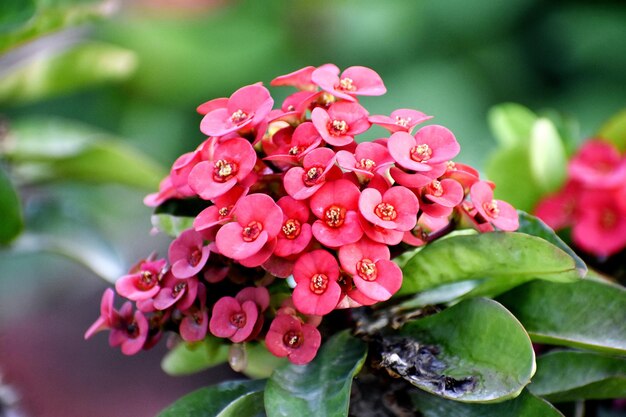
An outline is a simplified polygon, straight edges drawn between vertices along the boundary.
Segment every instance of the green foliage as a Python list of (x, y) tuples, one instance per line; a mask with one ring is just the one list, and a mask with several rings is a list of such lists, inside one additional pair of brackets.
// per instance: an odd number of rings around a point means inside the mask
[(597, 134), (597, 136), (611, 142), (622, 152), (626, 151), (626, 108), (608, 120), (600, 129)]
[(177, 237), (184, 231), (192, 227), (193, 225), (194, 217), (178, 216), (162, 213), (151, 215), (151, 222), (153, 226), (160, 231), (171, 237)]
[(0, 4), (0, 34), (5, 33), (18, 27), (23, 24), (34, 15), (36, 9), (35, 0), (3, 0)]
[(602, 283), (597, 281), (581, 280), (573, 283), (562, 284), (540, 281), (531, 282), (502, 295), (499, 299), (523, 324), (533, 341), (558, 345), (586, 348), (601, 352), (626, 354), (626, 334), (623, 327), (626, 322), (626, 290), (620, 286)]
[(533, 125), (530, 140), (530, 164), (532, 176), (544, 193), (550, 193), (558, 190), (565, 181), (567, 173), (567, 159), (564, 144), (554, 124), (548, 118), (539, 118)]
[(529, 388), (532, 393), (553, 402), (558, 402), (595, 399), (626, 398), (626, 358), (610, 356), (590, 352), (570, 351), (554, 351), (541, 356), (537, 360), (538, 369)]
[(537, 119), (537, 115), (527, 108), (521, 105), (514, 103), (505, 103), (491, 108), (488, 113), (488, 122), (494, 136), (502, 147), (513, 147), (525, 144), (532, 132), (533, 126)]
[(346, 416), (348, 411), (352, 380), (362, 367), (367, 353), (367, 346), (359, 340), (352, 337), (346, 330), (335, 335), (325, 342), (314, 360), (307, 365), (301, 366), (290, 364), (276, 370), (268, 381), (265, 393), (265, 404), (266, 412), (269, 417), (284, 416), (284, 417), (313, 415), (321, 417), (333, 417)]
[(548, 402), (529, 393), (528, 391), (524, 390), (521, 395), (511, 400), (496, 404), (467, 404), (446, 400), (437, 396), (418, 391), (411, 392), (410, 396), (412, 401), (422, 413), (426, 417), (543, 417), (563, 417), (563, 415)]
[(526, 281), (537, 278), (558, 281), (572, 281), (580, 277), (575, 260), (561, 249), (540, 238), (521, 233), (495, 232), (477, 235), (460, 235), (432, 242), (405, 263), (403, 270), (404, 280), (399, 294), (406, 295), (432, 288), (443, 284), (476, 279), (484, 280), (481, 285), (475, 292), (498, 294)]
[(108, 134), (80, 123), (65, 120), (46, 118), (27, 118), (16, 121), (13, 125), (2, 150), (6, 158), (14, 164), (16, 176), (24, 182), (34, 183), (65, 180), (84, 181), (92, 183), (115, 183), (137, 187), (152, 191), (156, 189), (159, 181), (164, 175), (166, 171), (153, 161), (133, 148)]
[(245, 343), (243, 346), (246, 363), (242, 373), (251, 378), (258, 379), (269, 378), (276, 369), (287, 364), (288, 360), (285, 358), (280, 358), (275, 356), (268, 351), (264, 343)]
[(21, 104), (40, 100), (112, 82), (120, 81), (128, 78), (134, 71), (137, 65), (137, 61), (134, 52), (103, 42), (87, 41), (67, 49), (62, 47), (57, 53), (51, 53), (52, 46), (48, 46), (7, 70), (0, 80), (0, 104)]
[(457, 379), (471, 377), (477, 379), (475, 388), (461, 394), (445, 390), (443, 392), (437, 387), (418, 378), (410, 382), (424, 390), (444, 397), (464, 402), (497, 402), (516, 397), (530, 380), (535, 371), (534, 353), (529, 338), (521, 324), (503, 307), (493, 300), (478, 298), (474, 298), (455, 305), (435, 315), (409, 322), (401, 328), (400, 334), (413, 338), (420, 343), (433, 344), (442, 350), (438, 357), (446, 366), (440, 373)]
[(212, 336), (207, 336), (203, 341), (191, 343), (182, 342), (168, 352), (163, 358), (161, 362), (161, 367), (167, 374), (175, 376), (192, 374), (222, 363), (226, 362), (228, 358), (228, 353), (229, 345), (222, 343), (221, 339), (216, 338)]
[(263, 416), (263, 388), (265, 384), (265, 380), (253, 380), (251, 381), (233, 381), (225, 382), (215, 386), (200, 389), (181, 398), (160, 413), (157, 417), (258, 417)]
[(21, 211), (21, 205), (16, 191), (12, 184), (10, 179), (1, 166), (0, 168), (0, 220), (0, 245), (4, 245), (9, 243), (19, 235), (23, 227), (23, 221)]

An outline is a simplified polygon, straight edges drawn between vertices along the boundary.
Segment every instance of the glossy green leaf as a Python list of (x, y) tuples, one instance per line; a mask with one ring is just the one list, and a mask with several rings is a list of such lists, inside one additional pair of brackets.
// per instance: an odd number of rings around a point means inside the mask
[(286, 417), (299, 416), (334, 417), (347, 416), (349, 404), (352, 381), (364, 363), (367, 352), (367, 346), (361, 341), (351, 336), (347, 330), (336, 334), (323, 344), (315, 359), (307, 365), (301, 366), (290, 364), (276, 370), (268, 381), (265, 393), (265, 406), (268, 417), (282, 416)]
[(228, 345), (223, 343), (222, 340), (209, 335), (204, 341), (191, 343), (181, 342), (166, 354), (161, 361), (161, 367), (167, 374), (175, 376), (192, 374), (222, 363), (226, 362), (228, 358)]
[(263, 388), (265, 384), (265, 380), (249, 380), (247, 381), (229, 381), (213, 386), (200, 389), (184, 396), (157, 415), (159, 417), (259, 417), (264, 415), (263, 408)]
[(444, 399), (437, 396), (417, 391), (411, 392), (410, 395), (412, 401), (424, 417), (564, 417), (561, 413), (548, 402), (531, 394), (525, 390), (522, 394), (515, 398), (498, 404), (467, 404)]
[(398, 294), (404, 295), (411, 294), (441, 285), (460, 281), (480, 279), (485, 280), (472, 294), (493, 294), (504, 291), (529, 280), (537, 278), (559, 281), (571, 281), (580, 277), (574, 259), (562, 250), (543, 239), (521, 233), (494, 232), (476, 235), (463, 235), (432, 242), (404, 264), (403, 271), (403, 284)]
[(586, 264), (547, 224), (537, 217), (529, 214), (518, 209), (519, 221), (519, 227), (517, 232), (523, 233), (539, 237), (546, 240), (561, 249), (574, 259), (578, 271), (581, 277), (585, 277), (588, 270)]
[(123, 80), (131, 76), (137, 65), (137, 60), (133, 52), (114, 45), (98, 42), (85, 42), (67, 50), (63, 49), (56, 55), (45, 49), (14, 66), (5, 72), (0, 81), (0, 104), (32, 102), (90, 87)]
[(106, 133), (77, 122), (47, 118), (27, 118), (15, 121), (2, 149), (3, 154), (14, 163), (16, 175), (24, 182), (40, 182), (64, 180), (75, 180), (93, 183), (116, 183), (141, 188), (152, 191), (157, 189), (159, 181), (165, 176), (165, 170), (139, 151)]
[(445, 365), (439, 372), (443, 375), (457, 379), (472, 378), (475, 382), (474, 387), (460, 392), (443, 388), (419, 377), (409, 380), (413, 384), (430, 393), (464, 402), (497, 402), (516, 397), (529, 382), (535, 370), (535, 358), (530, 339), (522, 326), (513, 315), (497, 302), (482, 298), (474, 298), (457, 304), (437, 314), (409, 322), (400, 329), (400, 334), (415, 340), (421, 344), (433, 345), (440, 349), (437, 359)]
[(626, 109), (624, 109), (606, 122), (600, 129), (596, 136), (607, 140), (614, 144), (622, 152), (626, 151)]
[(552, 402), (558, 402), (594, 399), (626, 398), (626, 358), (610, 356), (590, 352), (570, 351), (553, 351), (541, 356), (537, 360), (537, 371), (529, 387), (530, 391), (534, 394), (543, 397)]
[(521, 105), (514, 103), (506, 103), (490, 108), (488, 115), (488, 119), (489, 125), (494, 136), (502, 146), (507, 147), (528, 144), (534, 124), (538, 117), (529, 109)]
[(0, 34), (17, 28), (27, 22), (34, 14), (36, 10), (35, 0), (3, 0), (0, 4)]
[(499, 299), (522, 323), (534, 341), (551, 344), (586, 348), (603, 352), (626, 354), (626, 333), (623, 328), (626, 321), (626, 289), (620, 286), (601, 283), (597, 281), (580, 280), (573, 283), (565, 284), (540, 281), (531, 282), (502, 295)]
[(192, 227), (193, 225), (194, 217), (179, 216), (175, 216), (167, 214), (155, 214), (151, 216), (151, 223), (155, 228), (171, 237), (177, 237), (184, 231)]
[(534, 124), (532, 129), (530, 143), (530, 164), (534, 179), (544, 193), (548, 193), (553, 192), (559, 189), (565, 180), (567, 175), (567, 158), (564, 144), (554, 124), (548, 118), (539, 118)]
[(519, 146), (501, 149), (491, 155), (486, 164), (486, 171), (488, 178), (497, 184), (495, 191), (495, 197), (506, 201), (512, 204), (517, 208), (530, 213), (535, 207), (537, 203), (543, 195), (541, 189), (534, 179), (530, 165), (530, 153), (529, 146), (525, 145), (517, 145)]
[(4, 245), (9, 243), (19, 235), (23, 227), (23, 222), (20, 201), (17, 192), (13, 186), (10, 179), (1, 166), (0, 169), (0, 220), (0, 245)]

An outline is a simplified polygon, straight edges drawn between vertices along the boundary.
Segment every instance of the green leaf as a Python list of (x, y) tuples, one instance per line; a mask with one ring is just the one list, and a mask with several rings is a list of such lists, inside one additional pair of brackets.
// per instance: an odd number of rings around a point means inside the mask
[(605, 284), (597, 281), (581, 280), (573, 283), (562, 284), (539, 281), (531, 282), (502, 295), (499, 299), (522, 323), (534, 341), (551, 344), (585, 348), (602, 352), (626, 354), (626, 333), (623, 328), (626, 321), (626, 289), (617, 285)]
[(0, 245), (8, 244), (20, 234), (23, 228), (23, 221), (20, 202), (17, 192), (13, 186), (10, 179), (1, 166), (0, 169)]
[(246, 366), (241, 372), (250, 378), (257, 379), (269, 378), (272, 374), (274, 370), (287, 364), (288, 360), (285, 358), (280, 358), (275, 356), (268, 351), (264, 343), (245, 343), (244, 346), (246, 358)]
[(586, 264), (547, 224), (537, 217), (529, 214), (518, 209), (519, 221), (519, 227), (517, 232), (523, 233), (539, 237), (553, 244), (561, 249), (574, 259), (578, 271), (581, 277), (585, 277), (588, 271)]
[(531, 110), (521, 105), (514, 103), (504, 103), (491, 108), (488, 113), (488, 122), (492, 132), (500, 144), (505, 147), (510, 147), (527, 144), (530, 139), (532, 129), (537, 117)]
[(548, 402), (529, 393), (528, 391), (524, 390), (521, 395), (511, 400), (496, 404), (471, 404), (461, 403), (444, 399), (437, 396), (418, 391), (410, 392), (410, 398), (424, 417), (564, 417), (561, 413)]
[(181, 342), (166, 354), (161, 361), (161, 367), (167, 374), (175, 376), (192, 374), (222, 363), (226, 362), (228, 358), (228, 345), (222, 343), (222, 340), (208, 335), (206, 339), (200, 342), (191, 343)]
[[(525, 145), (518, 145), (518, 146), (502, 149), (492, 154), (486, 164), (486, 170), (488, 178), (497, 184), (495, 191), (496, 198), (504, 200), (512, 204), (517, 208), (528, 212), (532, 211), (542, 196), (542, 192), (540, 187), (536, 182), (533, 176), (530, 165), (530, 153), (529, 146)], [(519, 180), (523, 177), (523, 181)]]
[(0, 34), (14, 29), (22, 25), (30, 19), (35, 13), (36, 9), (35, 0), (3, 0), (0, 4)]
[(559, 189), (565, 180), (567, 175), (567, 157), (563, 141), (553, 123), (548, 118), (539, 118), (533, 126), (531, 135), (530, 146), (530, 162), (531, 168), (535, 182), (539, 185), (544, 193), (548, 193), (553, 192)]
[(626, 358), (614, 357), (590, 352), (568, 351), (554, 351), (541, 356), (537, 360), (537, 371), (529, 388), (533, 394), (543, 397), (552, 402), (558, 402), (594, 399), (626, 398)]
[(157, 417), (258, 417), (263, 416), (263, 388), (265, 384), (265, 380), (251, 380), (247, 381), (229, 381), (214, 386), (203, 388), (186, 395), (159, 413)]
[(626, 151), (626, 109), (624, 109), (609, 119), (600, 129), (596, 136), (602, 138), (611, 142), (622, 152)]
[(535, 358), (530, 339), (522, 326), (513, 315), (497, 302), (482, 298), (474, 298), (455, 305), (437, 314), (409, 322), (400, 329), (400, 335), (413, 339), (419, 343), (437, 346), (440, 351), (436, 358), (444, 364), (440, 374), (457, 379), (472, 377), (476, 385), (468, 390), (459, 392), (443, 388), (418, 376), (409, 381), (425, 391), (462, 402), (496, 402), (516, 397), (529, 382), (535, 370)]
[(445, 284), (467, 280), (484, 279), (483, 284), (473, 291), (472, 294), (487, 293), (493, 294), (505, 291), (526, 281), (537, 278), (559, 281), (571, 281), (580, 277), (574, 259), (561, 249), (540, 238), (521, 233), (494, 232), (476, 235), (462, 235), (432, 242), (407, 262), (403, 268), (403, 283), (399, 295), (411, 294)]
[(171, 237), (177, 238), (184, 230), (192, 228), (195, 217), (175, 216), (167, 214), (155, 214), (151, 216), (151, 223), (155, 228)]
[(160, 179), (165, 176), (165, 170), (146, 156), (111, 135), (77, 122), (51, 118), (26, 118), (15, 122), (1, 150), (7, 158), (14, 163), (16, 176), (24, 182), (30, 183), (64, 180), (75, 180), (93, 183), (116, 183), (151, 190), (157, 189)]
[(267, 383), (265, 394), (265, 406), (268, 417), (283, 416), (287, 417), (296, 416), (314, 416), (318, 417), (333, 416), (347, 416), (352, 382), (354, 377), (362, 367), (366, 357), (367, 347), (364, 343), (350, 335), (347, 330), (336, 334), (323, 344), (315, 359), (309, 364), (302, 366), (290, 364), (282, 368), (277, 369)]
[(11, 67), (0, 79), (0, 104), (9, 104), (26, 103), (44, 99), (80, 90), (85, 88), (123, 80), (128, 78), (134, 71), (137, 65), (137, 59), (132, 51), (101, 42), (90, 41), (78, 45), (68, 50), (63, 49), (57, 54), (53, 54), (46, 49)]

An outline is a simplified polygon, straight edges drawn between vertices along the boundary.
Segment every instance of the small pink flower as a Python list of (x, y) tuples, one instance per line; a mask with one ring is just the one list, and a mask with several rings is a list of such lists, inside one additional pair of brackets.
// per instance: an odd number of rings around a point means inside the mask
[(583, 145), (574, 157), (570, 160), (568, 168), (569, 176), (572, 179), (594, 188), (612, 188), (626, 183), (626, 159), (622, 158), (617, 149), (611, 144), (607, 142), (599, 140), (589, 140)]
[(582, 250), (600, 257), (607, 257), (615, 254), (626, 248), (626, 212), (620, 209), (616, 202), (614, 195), (606, 190), (595, 190), (584, 192), (581, 196), (581, 207), (576, 213), (572, 229), (572, 241)]
[(197, 297), (199, 282), (196, 277), (184, 279), (177, 279), (171, 272), (166, 274), (161, 284), (160, 290), (154, 299), (153, 303), (153, 307), (158, 310), (165, 310), (175, 305), (179, 310), (185, 310), (193, 304)]
[(348, 102), (338, 102), (331, 105), (328, 110), (318, 107), (314, 109), (311, 114), (311, 120), (326, 143), (335, 146), (343, 146), (352, 143), (355, 135), (365, 132), (371, 126), (367, 118), (368, 113), (363, 107), (356, 103)]
[(341, 295), (341, 289), (337, 281), (339, 277), (339, 267), (335, 258), (328, 252), (324, 250), (316, 250), (305, 254), (298, 259), (294, 266), (293, 275), (296, 282), (296, 286), (293, 292), (293, 301), (296, 307), (301, 313), (309, 315), (324, 315), (329, 313), (336, 307)]
[(367, 297), (377, 301), (385, 301), (398, 291), (402, 283), (402, 272), (398, 266), (390, 260), (389, 246), (371, 241), (365, 238), (356, 243), (341, 247), (338, 254), (342, 269), (352, 275), (353, 281), (357, 288)]
[(133, 311), (131, 303), (127, 302), (121, 308), (118, 315), (112, 325), (109, 337), (109, 343), (111, 347), (121, 346), (122, 353), (126, 355), (133, 355), (139, 352), (144, 346), (148, 338), (149, 324), (145, 316), (139, 311)]
[(200, 130), (208, 136), (223, 136), (229, 133), (239, 131), (245, 128), (251, 128), (256, 126), (263, 122), (271, 110), (273, 105), (273, 100), (269, 92), (265, 87), (256, 84), (243, 87), (233, 93), (226, 103), (220, 102), (221, 107), (217, 107), (207, 113), (201, 121)]
[(101, 300), (100, 311), (100, 315), (97, 320), (93, 323), (85, 333), (84, 338), (88, 339), (98, 332), (105, 330), (110, 329), (115, 321), (116, 321), (119, 314), (114, 308), (113, 305), (115, 293), (111, 288), (107, 288), (104, 292)]
[(293, 199), (292, 197), (286, 196), (277, 201), (277, 205), (282, 209), (283, 215), (283, 221), (281, 230), (278, 235), (278, 239), (274, 254), (282, 257), (286, 257), (300, 253), (308, 246), (312, 236), (312, 232), (311, 225), (308, 223), (310, 212), (308, 205), (302, 201)]
[(446, 171), (447, 164), (443, 162), (439, 164), (431, 165), (431, 171), (408, 172), (404, 169), (393, 165), (389, 170), (389, 175), (399, 184), (412, 189), (421, 188), (426, 186), (436, 179), (441, 177)]
[(383, 243), (387, 245), (392, 246), (399, 244), (402, 240), (404, 235), (404, 231), (397, 230), (387, 229), (374, 224), (370, 222), (364, 217), (361, 214), (359, 217), (359, 221), (365, 235), (370, 239), (376, 242)]
[(435, 203), (442, 206), (451, 208), (455, 207), (461, 203), (465, 197), (463, 187), (460, 183), (453, 179), (444, 179), (440, 180), (434, 180), (422, 189), (422, 198), (432, 203)]
[(406, 231), (411, 230), (416, 224), (419, 207), (419, 203), (417, 197), (407, 188), (400, 186), (393, 186), (382, 195), (378, 190), (371, 188), (364, 189), (359, 200), (359, 209), (364, 218), (373, 224), (382, 228), (391, 230)]
[(359, 143), (354, 152), (342, 151), (337, 151), (337, 160), (340, 167), (347, 171), (355, 172), (359, 178), (367, 178), (371, 179), (375, 173), (383, 173), (393, 164), (393, 160), (386, 147), (377, 143), (369, 142)]
[(209, 247), (204, 245), (202, 235), (193, 229), (188, 229), (181, 233), (179, 237), (174, 240), (170, 245), (168, 255), (169, 260), (172, 266), (171, 269), (172, 273), (176, 278), (183, 279), (189, 278), (194, 276), (200, 272), (206, 263), (209, 257), (210, 251)]
[(321, 336), (319, 331), (313, 326), (308, 324), (304, 324), (297, 318), (288, 314), (279, 314), (273, 320), (267, 333), (265, 340), (267, 348), (271, 353), (278, 357), (287, 357), (289, 361), (297, 365), (303, 365), (311, 361), (316, 355), (321, 343)]
[(565, 185), (558, 193), (547, 196), (539, 202), (535, 210), (535, 214), (553, 229), (558, 230), (569, 226), (573, 221), (582, 190), (580, 183), (569, 180)]
[(203, 340), (206, 336), (208, 329), (208, 322), (209, 324), (208, 313), (206, 307), (206, 288), (201, 282), (198, 286), (198, 294), (199, 306), (192, 306), (184, 312), (184, 315), (179, 327), (179, 331), (182, 339), (188, 342), (195, 342)]
[(301, 69), (292, 72), (288, 74), (277, 77), (271, 81), (270, 86), (291, 86), (304, 91), (314, 91), (316, 88), (316, 84), (313, 83), (311, 77), (316, 68), (312, 66), (308, 66)]
[(356, 101), (355, 95), (372, 96), (377, 96), (385, 94), (386, 89), (380, 76), (370, 68), (358, 66), (349, 67), (340, 76), (338, 67), (325, 66), (317, 69), (312, 73), (311, 78), (313, 82), (325, 91), (339, 98), (350, 101)]
[(392, 112), (390, 116), (378, 115), (370, 116), (369, 119), (370, 123), (378, 125), (393, 133), (401, 131), (409, 133), (412, 131), (415, 126), (423, 122), (432, 118), (432, 117), (418, 111), (410, 109), (399, 109)]
[(320, 92), (303, 91), (299, 91), (287, 97), (283, 102), (280, 109), (272, 110), (268, 119), (269, 122), (283, 121), (295, 126), (306, 119), (306, 112), (315, 106), (316, 103), (324, 93)]
[(310, 200), (310, 206), (313, 213), (319, 220), (313, 222), (312, 233), (319, 242), (329, 247), (337, 247), (358, 241), (363, 236), (363, 231), (358, 220), (359, 188), (348, 180), (342, 179), (326, 183)]
[(232, 220), (234, 208), (241, 197), (247, 194), (248, 190), (241, 186), (237, 185), (223, 195), (214, 199), (214, 204), (208, 207), (198, 214), (194, 220), (193, 225), (194, 229), (200, 233), (205, 239), (214, 241), (216, 233), (220, 226)]
[[(235, 260), (241, 261), (251, 257), (262, 251), (265, 245), (271, 242), (275, 245), (275, 240), (281, 229), (283, 214), (272, 198), (265, 194), (252, 194), (241, 198), (235, 208), (234, 215), (237, 220), (221, 227), (216, 236), (216, 245), (221, 254)], [(271, 256), (271, 252), (257, 264), (261, 264)]]
[(244, 180), (253, 170), (257, 161), (256, 153), (250, 143), (242, 138), (234, 138), (218, 144), (209, 160), (201, 162), (194, 166), (189, 175), (189, 185), (202, 199), (211, 200), (224, 194), (234, 187), (238, 183), (242, 183)]
[(470, 190), (470, 196), (473, 204), (478, 213), (483, 219), (499, 229), (506, 231), (514, 231), (518, 229), (519, 225), (518, 215), (514, 207), (502, 200), (493, 200), (493, 189), (485, 181), (479, 181), (472, 186)]
[[(277, 148), (272, 152), (267, 152), (268, 156), (264, 160), (285, 162), (295, 164), (305, 156), (321, 144), (322, 138), (311, 122), (304, 122), (294, 130), (289, 142), (283, 140)], [(286, 129), (283, 129), (274, 135), (275, 136)]]
[(253, 333), (259, 315), (259, 311), (255, 302), (250, 300), (242, 302), (232, 297), (222, 297), (214, 304), (209, 326), (210, 332), (217, 337), (228, 338), (235, 343), (239, 343), (247, 340)]
[(453, 179), (459, 182), (463, 187), (465, 193), (468, 193), (471, 186), (479, 180), (479, 172), (475, 169), (468, 165), (451, 161), (448, 161), (446, 165), (446, 171), (441, 176), (445, 178)]
[(141, 262), (138, 268), (127, 275), (123, 276), (116, 281), (115, 286), (117, 293), (124, 297), (134, 301), (149, 299), (155, 296), (158, 292), (160, 288), (159, 284), (165, 271), (166, 260), (164, 259), (153, 261), (145, 261)]
[(159, 191), (155, 193), (152, 193), (146, 196), (143, 201), (144, 204), (149, 207), (156, 207), (160, 205), (166, 201), (170, 199), (179, 198), (185, 198), (186, 196), (180, 193), (177, 188), (173, 185), (171, 177), (168, 175), (160, 182), (159, 187)]
[(455, 157), (460, 152), (460, 147), (453, 134), (447, 128), (437, 125), (431, 125), (420, 128), (414, 136), (404, 132), (396, 132), (389, 138), (388, 145), (389, 151), (396, 162), (402, 167), (410, 170), (419, 172), (432, 170), (434, 165), (441, 164)]
[(319, 148), (312, 151), (303, 158), (303, 167), (293, 167), (286, 172), (283, 181), (285, 189), (290, 196), (297, 200), (303, 200), (310, 197), (325, 184), (326, 180), (336, 179), (341, 177), (341, 171), (335, 164), (335, 154), (330, 148)]

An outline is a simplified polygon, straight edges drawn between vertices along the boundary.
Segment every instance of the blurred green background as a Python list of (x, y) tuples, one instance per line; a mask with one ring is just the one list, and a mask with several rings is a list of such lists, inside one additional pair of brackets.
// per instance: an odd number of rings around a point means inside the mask
[[(154, 190), (174, 159), (203, 140), (195, 107), (206, 100), (229, 95), (240, 86), (273, 78), (302, 67), (332, 62), (341, 67), (364, 65), (377, 70), (388, 88), (387, 95), (362, 100), (372, 114), (388, 114), (396, 108), (411, 107), (435, 116), (434, 122), (450, 127), (463, 147), (458, 160), (481, 168), (495, 143), (488, 130), (486, 111), (497, 103), (515, 101), (534, 109), (554, 108), (581, 121), (581, 140), (626, 104), (626, 4), (622, 1), (568, 1), (510, 0), (505, 2), (446, 0), (293, 0), (289, 1), (163, 0), (2, 0), (0, 7), (0, 149), (3, 155), (2, 172), (20, 197), (21, 213), (15, 227), (25, 231), (0, 252), (0, 367), (23, 395), (21, 406), (42, 416), (124, 415), (104, 410), (118, 399), (114, 394), (82, 396), (72, 413), (47, 398), (99, 383), (93, 374), (99, 360), (89, 360), (96, 346), (106, 344), (104, 337), (83, 344), (82, 331), (97, 317), (99, 296), (105, 285), (95, 277), (112, 278), (156, 248), (164, 255), (167, 241), (150, 236), (150, 210), (140, 203), (145, 194)], [(44, 358), (48, 344), (58, 343), (58, 365), (43, 371), (29, 361), (23, 346), (39, 345)], [(58, 390), (50, 394), (38, 393), (31, 378), (60, 378)], [(62, 378), (64, 363), (75, 358), (81, 348), (86, 369)], [(68, 338), (50, 340), (46, 333), (55, 333), (54, 323), (41, 319), (51, 315), (66, 325)], [(181, 393), (157, 396), (143, 412), (150, 415)], [(277, 103), (293, 90), (271, 89)], [(109, 358), (120, 369), (130, 361), (117, 355)], [(30, 323), (39, 323), (42, 331), (18, 331)], [(158, 355), (137, 366), (158, 367)], [(155, 391), (141, 392), (136, 400), (155, 397)], [(41, 251), (72, 257), (79, 265)]]

